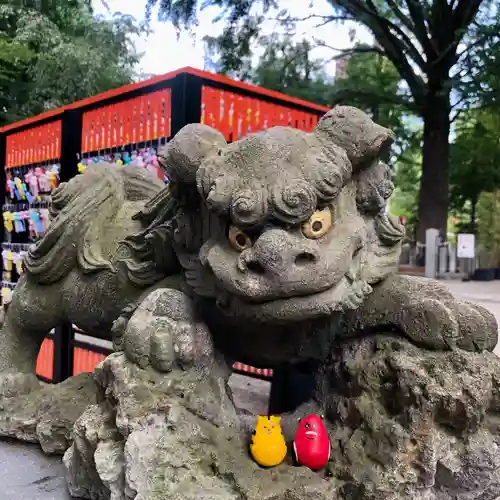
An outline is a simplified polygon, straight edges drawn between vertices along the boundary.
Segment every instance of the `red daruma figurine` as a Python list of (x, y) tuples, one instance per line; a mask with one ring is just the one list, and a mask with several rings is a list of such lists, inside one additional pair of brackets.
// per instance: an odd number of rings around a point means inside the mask
[(294, 454), (296, 462), (313, 470), (321, 470), (327, 463), (330, 456), (330, 443), (325, 425), (322, 417), (312, 414), (300, 420), (298, 426), (293, 443)]

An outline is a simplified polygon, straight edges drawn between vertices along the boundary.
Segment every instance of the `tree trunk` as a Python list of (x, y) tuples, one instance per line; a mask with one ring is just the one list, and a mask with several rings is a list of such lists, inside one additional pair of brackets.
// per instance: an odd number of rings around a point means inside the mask
[(469, 230), (472, 234), (476, 234), (476, 227), (477, 207), (478, 200), (477, 198), (473, 198), (472, 200), (471, 198), (471, 209), (469, 225)]
[(448, 92), (431, 91), (433, 85), (429, 85), (429, 92), (425, 98), (423, 111), (424, 127), (422, 158), (422, 170), (420, 182), (420, 190), (417, 226), (417, 241), (425, 244), (425, 233), (428, 228), (437, 228), (446, 239), (447, 228), (449, 179), (449, 167), (450, 97)]

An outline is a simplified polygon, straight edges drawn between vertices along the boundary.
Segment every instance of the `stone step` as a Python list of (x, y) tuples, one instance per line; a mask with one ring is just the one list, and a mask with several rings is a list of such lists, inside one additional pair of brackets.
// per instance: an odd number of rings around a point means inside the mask
[(414, 276), (424, 276), (425, 274), (425, 269), (424, 267), (405, 265), (400, 265), (399, 268), (399, 273), (402, 274)]

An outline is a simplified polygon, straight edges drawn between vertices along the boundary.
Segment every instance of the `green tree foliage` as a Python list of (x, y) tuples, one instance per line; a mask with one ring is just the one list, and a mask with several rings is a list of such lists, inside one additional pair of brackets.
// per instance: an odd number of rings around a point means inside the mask
[(489, 257), (492, 261), (486, 265), (500, 267), (500, 190), (490, 192), (485, 192), (480, 195), (477, 207), (477, 230), (478, 242), (481, 248), (486, 251)]
[[(418, 239), (423, 242), (426, 228), (435, 227), (444, 231), (447, 225), (449, 178), (449, 142), (451, 105), (451, 91), (461, 77), (454, 72), (460, 59), (465, 57), (473, 43), (469, 30), (481, 7), (487, 9), (490, 3), (486, 0), (458, 0), (451, 2), (440, 0), (409, 0), (397, 1), (367, 0), (328, 0), (332, 8), (331, 15), (317, 16), (322, 24), (353, 20), (366, 26), (376, 38), (377, 46), (372, 48), (375, 53), (382, 53), (391, 61), (408, 89), (416, 110), (424, 122), (422, 157), (422, 173), (420, 179), (420, 193), (418, 211)], [(217, 6), (221, 12), (219, 19), (225, 19), (225, 28), (218, 40), (221, 53), (221, 61), (225, 68), (235, 70), (241, 62), (243, 55), (248, 54), (252, 47), (251, 39), (257, 37), (259, 25), (267, 12), (280, 6), (278, 1), (207, 0), (201, 3), (191, 0), (146, 0), (148, 7), (158, 6), (163, 19), (172, 20), (176, 26), (188, 27), (195, 22), (200, 8)], [(314, 7), (312, 3), (308, 14), (305, 7), (304, 17), (315, 17)], [(335, 32), (332, 28), (332, 38)]]
[[(307, 40), (295, 41), (293, 37), (292, 28), (284, 33), (275, 33), (259, 37), (256, 48), (260, 55), (256, 63), (250, 55), (244, 57), (238, 71), (224, 71), (232, 77), (244, 81), (248, 81), (269, 89), (285, 93), (291, 96), (324, 105), (332, 105), (332, 92), (333, 78), (327, 75), (324, 69), (326, 62), (313, 56), (316, 48)], [(218, 49), (217, 40), (212, 37), (205, 37), (208, 66), (217, 71), (224, 70)]]
[(363, 53), (363, 48), (370, 49), (362, 45), (357, 45), (353, 54), (347, 58), (346, 78), (338, 78), (335, 83), (334, 103), (348, 103), (370, 112), (375, 120), (388, 126), (398, 126), (401, 121), (400, 116), (402, 112), (406, 113), (414, 107), (406, 92), (400, 89), (401, 78), (393, 64), (381, 54), (369, 52)]
[(389, 211), (394, 215), (405, 217), (406, 235), (409, 240), (414, 241), (416, 236), (416, 229), (417, 217), (416, 208), (418, 204), (419, 185), (419, 181), (421, 173), (421, 150), (419, 138), (419, 133), (415, 132), (403, 154), (398, 159), (395, 169), (395, 174), (393, 179), (395, 186), (395, 190), (389, 202)]
[(12, 112), (13, 104), (13, 92), (22, 84), (21, 77), (26, 71), (33, 56), (31, 51), (22, 44), (13, 41), (6, 38), (0, 38), (0, 124), (4, 124), (14, 120), (18, 117)]
[(393, 178), (396, 188), (390, 204), (390, 211), (395, 215), (404, 216), (409, 238), (414, 239), (417, 219), (416, 210), (418, 203), (419, 180), (421, 172), (421, 123), (414, 118), (414, 107), (410, 97), (403, 87), (399, 73), (391, 62), (381, 54), (377, 53), (362, 45), (356, 45), (347, 60), (345, 78), (337, 78), (334, 84), (332, 104), (349, 104), (360, 108), (372, 116), (375, 121), (394, 131), (396, 139), (389, 161), (394, 170)]
[[(491, 234), (493, 246), (496, 238), (492, 233), (500, 229), (496, 224), (500, 216), (500, 210), (492, 214), (486, 207), (499, 197), (491, 194), (500, 187), (500, 143), (498, 132), (500, 125), (500, 12), (498, 2), (487, 2), (478, 16), (469, 33), (469, 48), (461, 53), (455, 76), (457, 98), (461, 104), (460, 114), (457, 123), (457, 134), (451, 146), (450, 181), (450, 209), (461, 221), (461, 230), (473, 232), (478, 231), (482, 233), (482, 245), (485, 249), (485, 234)], [(481, 218), (481, 224), (476, 223)]]
[(500, 126), (500, 116), (497, 111), (486, 109), (477, 109), (465, 113), (461, 118), (457, 126), (458, 133), (451, 147), (450, 192), (450, 207), (455, 214), (460, 215), (465, 213), (469, 216), (468, 230), (475, 232), (477, 208), (478, 201), (482, 193), (487, 192), (500, 188), (500, 137), (498, 133)]
[(331, 105), (341, 104), (352, 105), (365, 111), (378, 123), (390, 129), (395, 133), (396, 141), (393, 150), (393, 163), (396, 163), (407, 150), (413, 159), (415, 153), (409, 150), (410, 146), (415, 146), (415, 140), (420, 137), (420, 127), (416, 126), (410, 127), (408, 122), (414, 112), (414, 107), (410, 97), (403, 89), (400, 76), (393, 64), (381, 54), (369, 51), (363, 52), (367, 47), (360, 45), (353, 48), (353, 54), (348, 57), (346, 67), (345, 77), (337, 78), (334, 84)]
[(402, 88), (400, 75), (391, 62), (379, 54), (363, 53), (362, 46), (358, 46), (359, 52), (355, 52), (348, 58), (344, 77), (333, 81), (324, 73), (325, 61), (313, 58), (315, 47), (306, 41), (294, 42), (290, 34), (283, 36), (275, 33), (268, 37), (261, 37), (261, 44), (265, 49), (255, 68), (252, 67), (250, 57), (240, 71), (239, 77), (265, 87), (314, 102), (327, 105), (345, 104), (354, 105), (368, 113), (379, 123), (395, 131), (396, 141), (390, 158), (386, 158), (394, 168), (396, 189), (391, 205), (391, 212), (405, 217), (409, 236), (413, 238), (415, 229), (421, 159), (421, 123), (412, 123), (412, 103), (407, 94)]
[(485, 2), (483, 8), (469, 31), (467, 50), (463, 50), (460, 54), (456, 70), (453, 76), (453, 82), (458, 92), (458, 99), (465, 109), (476, 107), (500, 108), (500, 3), (496, 0)]
[(256, 84), (269, 89), (283, 92), (291, 96), (314, 102), (318, 104), (327, 105), (332, 104), (332, 78), (327, 75), (324, 70), (324, 61), (313, 58), (313, 48), (308, 40), (303, 40), (297, 43), (293, 41), (290, 35), (281, 36), (276, 34), (261, 38), (261, 45), (266, 48), (257, 65), (251, 73), (251, 80)]
[(110, 20), (94, 17), (90, 0), (5, 0), (0, 2), (0, 93), (1, 97), (0, 124), (45, 111), (130, 82), (134, 75), (133, 68), (138, 59), (131, 41), (131, 36), (139, 31), (139, 27), (130, 16), (116, 15)]

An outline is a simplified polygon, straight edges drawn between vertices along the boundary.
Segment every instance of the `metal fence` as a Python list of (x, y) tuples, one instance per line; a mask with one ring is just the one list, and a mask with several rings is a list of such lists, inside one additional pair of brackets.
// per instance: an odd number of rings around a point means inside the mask
[[(221, 131), (229, 142), (249, 133), (278, 125), (283, 125), (310, 131), (327, 108), (252, 85), (232, 80), (226, 77), (190, 68), (182, 68), (174, 72), (107, 92), (5, 127), (0, 128), (0, 184), (4, 201), (2, 224), (2, 249), (7, 257), (2, 259), (2, 297), (14, 287), (21, 269), (14, 264), (21, 261), (28, 245), (43, 234), (43, 221), (50, 199), (50, 184), (56, 176), (60, 182), (67, 181), (78, 174), (79, 166), (100, 157), (117, 162), (140, 154), (147, 158), (143, 165), (162, 178), (163, 174), (154, 160), (156, 150), (188, 123), (205, 123)], [(93, 370), (94, 366), (111, 352), (111, 344), (98, 339), (89, 332), (82, 332), (73, 325), (67, 324), (56, 328), (43, 342), (37, 362), (37, 374), (46, 381), (59, 382), (74, 374)], [(273, 372), (235, 363), (234, 370), (269, 378)], [(37, 197), (30, 191), (30, 182), (41, 182), (42, 175), (47, 186), (44, 191), (37, 188)], [(24, 185), (24, 197), (19, 195), (16, 183)]]

